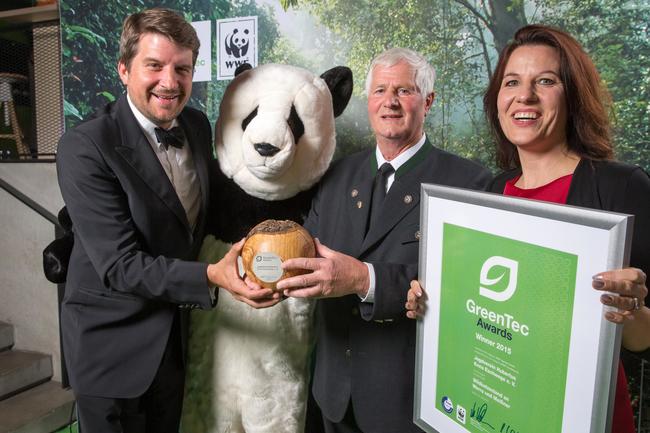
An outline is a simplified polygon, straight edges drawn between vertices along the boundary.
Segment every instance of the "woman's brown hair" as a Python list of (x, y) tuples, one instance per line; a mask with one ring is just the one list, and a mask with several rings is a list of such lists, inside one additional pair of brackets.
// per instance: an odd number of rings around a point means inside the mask
[(545, 45), (554, 48), (558, 53), (560, 61), (560, 75), (564, 88), (567, 113), (566, 136), (569, 149), (583, 158), (599, 160), (614, 158), (611, 142), (611, 130), (606, 108), (609, 104), (609, 94), (601, 83), (600, 77), (595, 66), (580, 44), (568, 33), (552, 27), (541, 25), (528, 25), (515, 32), (514, 39), (501, 51), (498, 62), (483, 99), (484, 108), (486, 116), (497, 142), (497, 166), (506, 170), (520, 166), (516, 147), (505, 137), (498, 118), (497, 101), (507, 63), (511, 55), (517, 48), (528, 45)]

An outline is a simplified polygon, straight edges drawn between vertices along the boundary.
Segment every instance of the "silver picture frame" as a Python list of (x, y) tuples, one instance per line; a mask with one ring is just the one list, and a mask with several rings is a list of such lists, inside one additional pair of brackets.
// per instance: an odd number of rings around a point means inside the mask
[[(435, 407), (440, 392), (435, 388), (439, 353), (445, 347), (439, 347), (440, 311), (440, 287), (443, 251), (442, 225), (452, 224), (495, 235), (509, 237), (536, 245), (551, 246), (562, 251), (562, 242), (570, 243), (566, 249), (578, 254), (579, 271), (576, 278), (576, 299), (580, 296), (579, 302), (574, 302), (573, 325), (569, 350), (580, 350), (580, 365), (575, 365), (577, 357), (570, 353), (567, 369), (567, 384), (571, 384), (571, 375), (577, 371), (579, 381), (584, 381), (583, 372), (592, 368), (593, 386), (586, 386), (592, 391), (566, 389), (562, 427), (558, 433), (610, 433), (621, 332), (620, 328), (602, 317), (607, 308), (599, 302), (600, 293), (591, 288), (591, 275), (605, 270), (625, 267), (629, 261), (634, 216), (506, 196), (497, 194), (423, 183), (420, 226), (421, 233), (419, 267), (419, 280), (428, 295), (426, 315), (417, 322), (414, 413), (414, 423), (428, 433), (458, 433), (473, 432), (519, 433), (520, 431), (554, 433), (549, 430), (519, 430), (510, 426), (494, 425), (492, 430), (458, 422), (459, 414), (454, 415)], [(589, 331), (588, 340), (595, 342), (595, 347), (579, 347), (579, 337)], [(554, 227), (553, 233), (539, 234), (545, 226)], [(587, 318), (582, 318), (582, 310), (589, 311)], [(543, 366), (529, 365), (525, 368), (543, 368)], [(591, 321), (591, 325), (582, 323), (583, 319)], [(568, 402), (580, 397), (581, 402)], [(588, 276), (589, 289), (584, 288)], [(599, 260), (592, 260), (592, 252)]]

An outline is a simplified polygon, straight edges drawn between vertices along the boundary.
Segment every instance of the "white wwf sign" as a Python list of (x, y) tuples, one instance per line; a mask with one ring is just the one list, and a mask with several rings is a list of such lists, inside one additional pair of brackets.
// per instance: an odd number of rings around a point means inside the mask
[(218, 57), (217, 80), (233, 79), (236, 68), (242, 64), (247, 63), (253, 67), (257, 67), (258, 61), (257, 16), (251, 16), (228, 19), (217, 20), (217, 33)]

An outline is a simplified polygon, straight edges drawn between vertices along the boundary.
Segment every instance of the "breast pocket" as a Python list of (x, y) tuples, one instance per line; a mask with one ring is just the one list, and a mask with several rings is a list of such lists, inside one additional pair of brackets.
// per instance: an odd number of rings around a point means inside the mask
[(405, 227), (400, 236), (402, 245), (413, 243), (418, 243), (421, 237), (419, 223), (417, 224), (413, 224)]
[(419, 224), (412, 224), (404, 228), (399, 235), (400, 262), (405, 263), (415, 263), (418, 261), (420, 246), (420, 235)]

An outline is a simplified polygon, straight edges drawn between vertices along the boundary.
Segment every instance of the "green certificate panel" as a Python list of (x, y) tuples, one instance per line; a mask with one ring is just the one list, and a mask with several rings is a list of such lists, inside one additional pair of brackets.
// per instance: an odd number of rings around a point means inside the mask
[(535, 432), (560, 433), (562, 424), (577, 263), (575, 255), (445, 223), (443, 230), (443, 247), (437, 383), (436, 408), (470, 432), (511, 433)]

